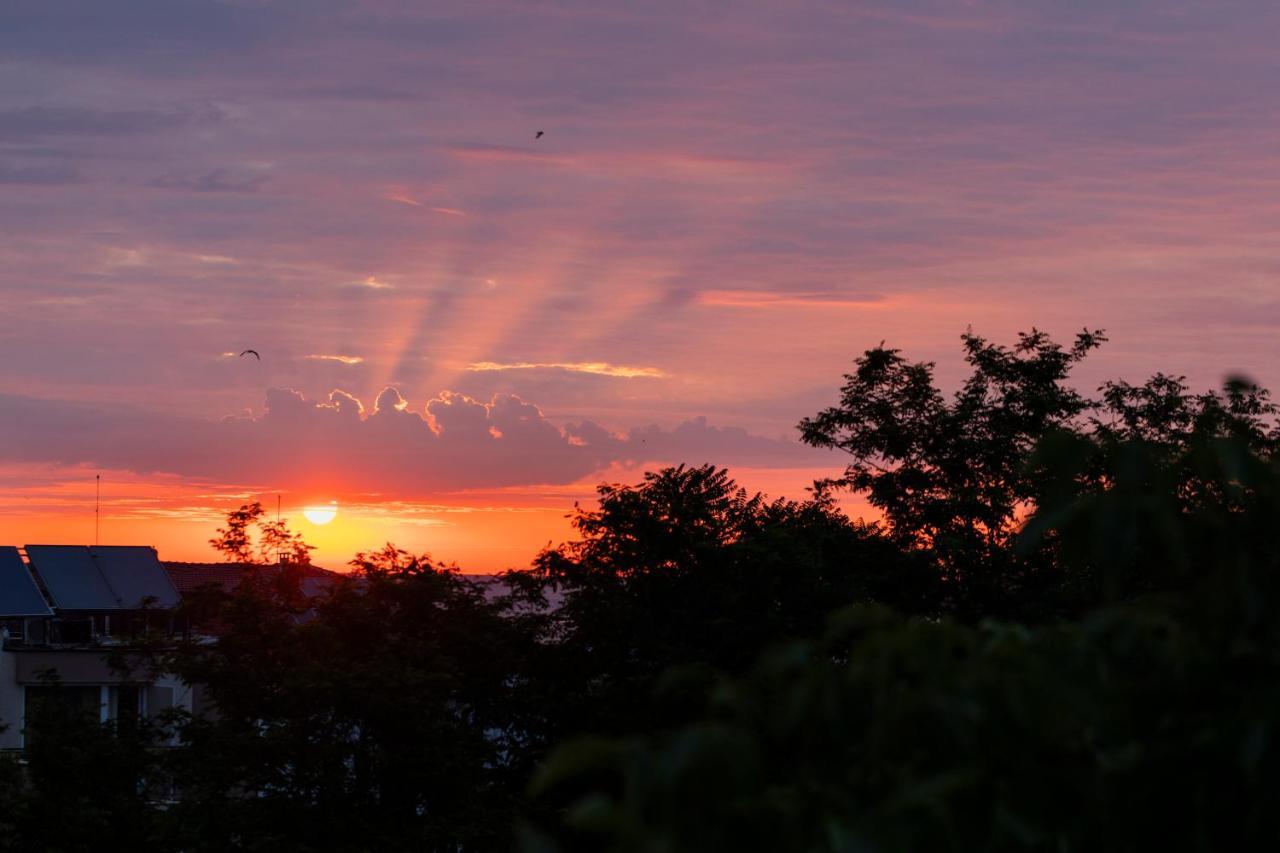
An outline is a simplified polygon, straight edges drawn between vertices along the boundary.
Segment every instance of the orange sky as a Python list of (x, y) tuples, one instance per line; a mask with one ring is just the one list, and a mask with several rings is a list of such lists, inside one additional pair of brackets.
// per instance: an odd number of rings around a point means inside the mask
[[(357, 552), (375, 550), (387, 542), (458, 565), (467, 572), (486, 572), (525, 567), (542, 547), (575, 538), (568, 518), (577, 499), (590, 506), (596, 480), (564, 486), (451, 495), (439, 503), (386, 502), (341, 502), (336, 519), (324, 525), (312, 524), (300, 509), (329, 503), (323, 497), (282, 496), (282, 516), (315, 547), (314, 562), (341, 571)], [(258, 499), (275, 516), (276, 495), (209, 488), (168, 477), (141, 477), (118, 471), (105, 473), (97, 534), (101, 544), (145, 544), (155, 546), (164, 560), (215, 561), (222, 558), (207, 544), (221, 522), (221, 512)], [(94, 475), (89, 469), (39, 468), (11, 468), (4, 473), (30, 482), (26, 488), (6, 491), (0, 502), (0, 541), (23, 544), (95, 542)], [(745, 469), (736, 473), (741, 483), (751, 489), (799, 496), (812, 479), (832, 473), (826, 469)], [(639, 469), (604, 472), (622, 482), (639, 481)], [(850, 501), (848, 508), (854, 514), (867, 513), (867, 507)]]

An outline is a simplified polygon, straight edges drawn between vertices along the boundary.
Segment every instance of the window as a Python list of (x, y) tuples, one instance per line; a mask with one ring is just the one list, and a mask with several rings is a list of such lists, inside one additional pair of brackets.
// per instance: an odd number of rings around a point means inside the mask
[(54, 642), (65, 644), (87, 644), (93, 641), (93, 617), (86, 616), (84, 617), (65, 617), (54, 621)]
[(56, 732), (63, 729), (68, 725), (85, 724), (97, 725), (101, 718), (102, 689), (98, 686), (45, 685), (41, 686), (26, 686), (24, 692), (24, 723), (23, 738), (25, 747), (29, 748), (43, 727)]
[(145, 712), (144, 703), (144, 689), (137, 685), (122, 684), (108, 688), (108, 719), (114, 721), (119, 731), (133, 731), (137, 729), (139, 720)]
[(24, 629), (24, 642), (28, 645), (43, 645), (47, 642), (48, 632), (48, 620), (40, 618), (25, 620)]
[(46, 707), (54, 708), (53, 702), (59, 709), (90, 713), (95, 718), (100, 717), (101, 689), (98, 685), (90, 686), (43, 685), (25, 687), (26, 713), (29, 718), (33, 712), (39, 713)]

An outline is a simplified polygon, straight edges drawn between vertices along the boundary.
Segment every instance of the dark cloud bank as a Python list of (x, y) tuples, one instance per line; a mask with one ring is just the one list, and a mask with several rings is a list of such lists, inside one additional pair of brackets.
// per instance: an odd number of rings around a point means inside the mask
[(292, 390), (270, 389), (263, 412), (214, 421), (0, 394), (0, 457), (9, 461), (94, 465), (146, 474), (161, 472), (215, 481), (387, 494), (399, 498), (463, 489), (571, 483), (616, 463), (683, 462), (758, 467), (797, 467), (832, 463), (832, 457), (791, 440), (759, 437), (738, 428), (713, 426), (700, 417), (668, 430), (651, 424), (619, 435), (589, 420), (556, 426), (537, 407), (513, 395), (496, 394), (487, 404), (458, 393), (444, 392), (421, 407), (411, 407), (395, 388), (386, 388), (370, 408), (344, 391), (333, 391), (325, 401), (311, 400)]

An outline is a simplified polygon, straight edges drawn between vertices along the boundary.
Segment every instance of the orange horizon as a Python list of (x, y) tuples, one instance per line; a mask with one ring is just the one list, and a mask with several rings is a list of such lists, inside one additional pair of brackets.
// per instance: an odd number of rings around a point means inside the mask
[[(570, 519), (575, 500), (585, 508), (594, 506), (596, 484), (603, 482), (638, 483), (652, 466), (618, 469), (565, 486), (496, 490), (485, 493), (448, 495), (436, 502), (283, 494), (281, 517), (312, 546), (315, 565), (342, 572), (356, 553), (374, 551), (389, 543), (447, 564), (455, 562), (464, 573), (481, 574), (528, 567), (540, 549), (577, 538)], [(221, 491), (206, 484), (190, 484), (171, 477), (144, 477), (113, 471), (104, 478), (98, 543), (155, 546), (162, 560), (190, 562), (220, 562), (222, 558), (209, 544), (226, 512), (256, 499), (274, 519), (277, 492)], [(46, 483), (0, 500), (0, 543), (19, 545), (39, 543), (94, 544), (94, 478), (85, 468), (45, 469)], [(729, 471), (744, 487), (776, 497), (800, 498), (813, 479), (837, 473), (831, 469), (741, 469)], [(314, 525), (303, 516), (304, 507), (337, 499), (337, 516), (326, 525)], [(869, 516), (870, 507), (850, 498), (845, 505), (851, 516)]]

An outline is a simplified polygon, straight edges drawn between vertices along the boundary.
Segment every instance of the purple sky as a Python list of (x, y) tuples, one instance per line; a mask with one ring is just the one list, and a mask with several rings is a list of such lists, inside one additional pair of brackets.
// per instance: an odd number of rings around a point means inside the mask
[[(1081, 385), (1165, 369), (1207, 386), (1234, 370), (1280, 385), (1273, 341), (1279, 321), (1280, 7), (1261, 2), (676, 3), (136, 2), (5, 0), (0, 14), (0, 454), (15, 489), (0, 504), (0, 533), (21, 540), (39, 500), (99, 467), (142, 481), (229, 484), (218, 499), (255, 490), (422, 504), (474, 489), (515, 489), (503, 501), (522, 507), (548, 486), (578, 486), (661, 462), (688, 461), (792, 472), (797, 494), (810, 471), (839, 461), (795, 446), (794, 422), (831, 402), (852, 357), (881, 340), (936, 361), (947, 383), (960, 375), (958, 336), (966, 327), (999, 341), (1035, 324), (1065, 339), (1082, 326), (1105, 327), (1113, 341), (1080, 373)], [(248, 346), (262, 352), (262, 363), (233, 356)]]

